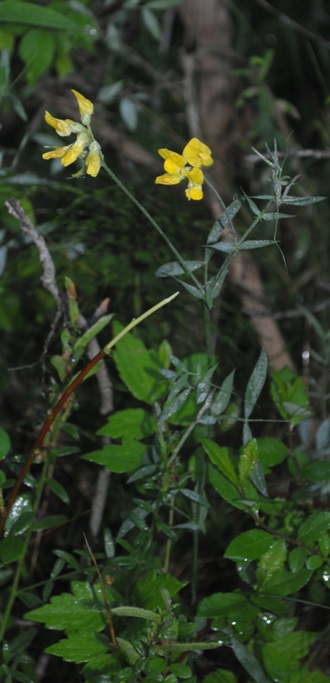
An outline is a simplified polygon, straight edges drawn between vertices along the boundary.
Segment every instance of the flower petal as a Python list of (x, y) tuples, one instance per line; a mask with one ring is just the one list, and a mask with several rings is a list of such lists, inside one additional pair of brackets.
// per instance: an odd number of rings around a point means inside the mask
[(192, 138), (186, 146), (183, 151), (183, 155), (186, 160), (191, 166), (199, 168), (202, 166), (209, 166), (213, 164), (212, 153), (209, 147), (204, 144), (197, 138)]
[(84, 127), (80, 124), (69, 119), (64, 120), (58, 119), (54, 117), (47, 111), (45, 113), (45, 119), (46, 123), (55, 129), (58, 135), (62, 136), (62, 137), (70, 135), (71, 133), (78, 132)]
[(62, 158), (67, 152), (71, 146), (72, 145), (67, 145), (69, 146), (60, 147), (46, 153), (42, 154), (42, 158), (48, 160), (48, 159), (57, 158)]
[(187, 189), (185, 191), (186, 197), (187, 195), (188, 200), (192, 199), (193, 200), (201, 200), (203, 197), (203, 193), (202, 188), (201, 186), (191, 185), (189, 184)]
[(93, 177), (97, 176), (99, 172), (101, 163), (100, 150), (100, 145), (94, 141), (90, 146), (88, 154), (86, 158), (86, 165), (87, 167), (85, 172)]
[(166, 174), (156, 177), (155, 182), (156, 184), (173, 185), (180, 183), (182, 179), (179, 175), (171, 175), (167, 173), (164, 173)]
[[(89, 117), (93, 114), (94, 110), (94, 106), (92, 102), (86, 98), (77, 91), (72, 89), (71, 91), (76, 98), (78, 105), (81, 118), (83, 120), (83, 124), (89, 122)], [(87, 117), (88, 121), (84, 118)]]
[(86, 135), (82, 134), (77, 137), (77, 140), (73, 144), (69, 146), (67, 153), (63, 156), (61, 162), (63, 166), (67, 166), (75, 162), (82, 153), (86, 145)]

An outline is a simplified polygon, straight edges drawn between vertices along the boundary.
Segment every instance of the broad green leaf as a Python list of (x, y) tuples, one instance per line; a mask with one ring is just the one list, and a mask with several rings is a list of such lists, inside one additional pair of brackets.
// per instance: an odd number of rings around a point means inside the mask
[[(165, 384), (160, 375), (161, 365), (156, 352), (152, 350), (148, 351), (141, 340), (128, 333), (118, 342), (113, 353), (114, 359), (121, 378), (132, 394), (138, 399), (152, 405), (165, 393), (166, 388)], [(124, 327), (115, 321), (113, 325), (114, 336), (118, 334)]]
[(328, 532), (330, 528), (330, 512), (320, 511), (316, 512), (312, 512), (309, 516), (308, 519), (299, 526), (298, 533), (298, 540), (302, 543), (308, 546), (312, 546), (317, 543), (320, 537), (325, 531)]
[(288, 556), (288, 560), (289, 566), (293, 574), (294, 574), (301, 570), (305, 565), (306, 560), (308, 556), (308, 551), (306, 547), (297, 547), (290, 552)]
[(192, 272), (202, 267), (205, 264), (201, 261), (185, 261), (185, 270), (179, 263), (174, 261), (175, 262), (169, 262), (160, 267), (155, 273), (156, 277), (164, 278), (167, 277), (183, 275), (187, 272)]
[(269, 437), (263, 438), (257, 438), (258, 452), (258, 456), (261, 463), (264, 469), (265, 473), (269, 472), (271, 467), (275, 466), (283, 461), (287, 456), (288, 452), (288, 448), (283, 442), (273, 438)]
[(174, 577), (168, 573), (158, 573), (155, 569), (148, 572), (140, 579), (135, 588), (134, 593), (135, 602), (144, 609), (154, 610), (159, 607), (163, 609), (164, 607), (164, 600), (161, 592), (165, 589), (168, 593), (170, 597), (174, 597), (184, 586), (185, 584), (179, 581)]
[(16, 0), (3, 0), (0, 3), (0, 22), (4, 22), (18, 24), (25, 24), (34, 25), (38, 27), (42, 26), (53, 29), (57, 29), (65, 31), (81, 31), (81, 26), (72, 19), (49, 7), (46, 7), (39, 4)]
[[(103, 603), (102, 594), (99, 585), (91, 586), (86, 582), (73, 581), (71, 585), (72, 593), (63, 593), (60, 595), (52, 597), (50, 603), (29, 612), (24, 617), (39, 622), (44, 622), (47, 627), (51, 629), (65, 630), (69, 633), (79, 632), (80, 635), (83, 631), (95, 633), (103, 630), (104, 626)], [(100, 604), (100, 610), (96, 605), (97, 598), (99, 598)]]
[(129, 472), (141, 466), (146, 448), (144, 444), (138, 441), (128, 439), (123, 441), (121, 445), (107, 444), (102, 449), (83, 455), (82, 459), (97, 463), (104, 466), (108, 470), (113, 472), (122, 473)]
[(301, 468), (301, 476), (312, 482), (329, 482), (330, 478), (330, 462), (324, 461), (315, 461), (309, 463), (305, 465)]
[(24, 543), (22, 538), (16, 537), (7, 536), (1, 540), (0, 549), (0, 557), (3, 564), (8, 564), (16, 561), (22, 558), (24, 550)]
[(246, 511), (246, 506), (242, 500), (239, 492), (236, 486), (233, 485), (218, 469), (218, 468), (211, 464), (208, 468), (208, 475), (210, 483), (222, 498), (233, 506), (241, 510)]
[(266, 669), (272, 680), (279, 680), (285, 683), (291, 683), (291, 672), (296, 671), (299, 667), (300, 662), (308, 653), (312, 644), (316, 638), (316, 634), (309, 633), (305, 631), (297, 631), (288, 634), (283, 638), (271, 643), (267, 643), (262, 646), (263, 658)]
[(300, 590), (303, 586), (307, 584), (313, 573), (313, 570), (303, 569), (293, 574), (282, 567), (267, 583), (267, 587), (264, 587), (265, 593), (267, 588), (267, 592), (272, 595), (277, 595), (283, 597), (287, 596)]
[[(213, 441), (209, 439), (203, 438), (201, 442), (207, 454), (211, 461), (235, 487), (238, 487), (239, 483), (238, 477), (233, 464), (230, 458), (228, 449), (223, 447), (218, 446), (218, 444)], [(237, 490), (235, 489), (236, 497), (237, 495)]]
[(60, 500), (66, 504), (69, 504), (70, 500), (69, 496), (64, 488), (57, 480), (53, 479), (46, 479), (46, 484), (48, 487)]
[(155, 432), (156, 426), (156, 421), (152, 414), (142, 409), (136, 408), (138, 409), (128, 409), (117, 412), (110, 416), (106, 425), (97, 431), (97, 435), (106, 435), (117, 439), (123, 437), (126, 439), (134, 439), (138, 440), (146, 437)]
[[(94, 633), (81, 631), (77, 633), (71, 633), (67, 639), (63, 639), (47, 648), (44, 652), (61, 657), (68, 662), (82, 663), (91, 661), (97, 656), (108, 652), (109, 646), (99, 641)], [(109, 663), (112, 661), (112, 656), (108, 653)]]
[(256, 439), (254, 439), (247, 443), (244, 448), (240, 455), (238, 467), (239, 473), (239, 479), (241, 484), (244, 485), (246, 481), (250, 476), (252, 472), (255, 467), (258, 460), (258, 447)]
[(273, 575), (283, 567), (285, 563), (287, 555), (287, 549), (285, 541), (279, 539), (274, 541), (273, 545), (261, 557), (258, 563), (258, 567), (256, 572), (258, 583), (260, 589), (265, 588)]
[(8, 453), (10, 449), (11, 445), (9, 437), (5, 431), (1, 428), (0, 429), (0, 460), (2, 460)]
[(55, 49), (55, 43), (54, 36), (48, 30), (33, 28), (24, 33), (19, 45), (19, 55), (26, 65), (27, 77), (29, 84), (33, 84), (38, 79), (40, 75), (46, 71), (53, 61)]
[(224, 557), (237, 561), (247, 560), (251, 561), (261, 558), (271, 547), (274, 543), (274, 537), (269, 533), (260, 529), (252, 529), (252, 530), (244, 532), (235, 537), (230, 543), (224, 555)]
[(238, 593), (215, 593), (210, 596), (202, 599), (198, 607), (197, 616), (208, 618), (214, 618), (223, 615), (227, 616), (240, 613), (248, 604), (248, 602), (242, 594)]
[(38, 520), (34, 523), (33, 528), (37, 531), (44, 530), (60, 526), (67, 521), (67, 516), (63, 515), (50, 515)]

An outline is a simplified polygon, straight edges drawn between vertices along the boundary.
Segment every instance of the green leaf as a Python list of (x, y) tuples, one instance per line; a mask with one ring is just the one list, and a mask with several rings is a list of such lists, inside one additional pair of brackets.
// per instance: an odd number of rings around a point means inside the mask
[[(55, 655), (61, 657), (68, 662), (82, 663), (92, 661), (97, 655), (108, 653), (108, 646), (98, 640), (96, 634), (88, 632), (86, 633), (81, 632), (77, 633), (71, 633), (68, 639), (61, 639), (58, 643), (48, 647), (45, 651), (46, 653)], [(109, 657), (109, 663), (113, 660), (110, 654)]]
[(160, 267), (155, 273), (156, 277), (164, 278), (167, 277), (172, 277), (182, 275), (188, 272), (193, 272), (201, 267), (205, 264), (201, 261), (185, 261), (186, 270), (178, 262), (174, 261), (175, 262), (169, 262)]
[(25, 32), (19, 44), (19, 54), (26, 65), (27, 77), (29, 84), (35, 83), (39, 76), (46, 71), (53, 61), (55, 49), (55, 43), (53, 35), (49, 31), (35, 28)]
[(102, 436), (106, 435), (116, 439), (124, 437), (126, 439), (142, 439), (154, 433), (156, 428), (156, 421), (152, 414), (142, 409), (127, 409), (125, 410), (119, 411), (109, 417), (106, 425), (97, 431), (97, 434)]
[(0, 460), (2, 460), (8, 453), (10, 449), (11, 445), (9, 437), (5, 431), (1, 428), (0, 429)]
[(265, 589), (269, 580), (273, 577), (273, 575), (283, 567), (285, 563), (287, 555), (287, 549), (285, 541), (279, 539), (274, 541), (274, 542), (267, 552), (262, 555), (259, 561), (256, 574), (259, 587)]
[(246, 481), (250, 476), (252, 472), (255, 467), (258, 460), (258, 447), (256, 439), (254, 439), (247, 443), (240, 455), (238, 467), (239, 471), (239, 479), (241, 484), (244, 485)]
[[(148, 351), (141, 340), (128, 333), (117, 343), (113, 355), (118, 370), (121, 378), (135, 398), (143, 401), (150, 405), (152, 405), (164, 395), (166, 387), (158, 371), (162, 368), (156, 352), (152, 350)], [(115, 321), (113, 327), (114, 336), (116, 336), (124, 327)]]
[(184, 586), (185, 584), (179, 581), (174, 577), (167, 573), (159, 573), (155, 570), (151, 570), (144, 575), (138, 582), (134, 591), (135, 602), (142, 606), (145, 609), (153, 610), (159, 607), (164, 609), (164, 599), (162, 593), (162, 591), (166, 590), (170, 597), (174, 597)]
[(113, 472), (122, 473), (129, 472), (141, 466), (143, 461), (143, 457), (147, 447), (142, 443), (138, 441), (128, 439), (123, 441), (121, 445), (107, 444), (100, 450), (94, 451), (83, 456), (82, 459), (97, 463), (104, 466), (108, 470)]
[(276, 595), (284, 597), (297, 592), (299, 590), (307, 583), (313, 574), (313, 570), (303, 569), (293, 574), (282, 567), (267, 583), (267, 592), (272, 595)]
[[(203, 438), (201, 442), (207, 454), (211, 461), (225, 476), (235, 487), (238, 487), (239, 483), (238, 477), (233, 464), (230, 458), (228, 449), (218, 446), (218, 444), (213, 441), (209, 439)], [(238, 491), (235, 488), (236, 496)]]
[(304, 465), (301, 469), (301, 476), (312, 482), (329, 482), (330, 478), (330, 463), (326, 461), (316, 461)]
[(134, 665), (140, 658), (140, 654), (136, 651), (131, 643), (127, 640), (117, 636), (117, 643), (120, 651), (121, 651), (129, 665)]
[(22, 539), (18, 537), (7, 537), (2, 539), (0, 545), (0, 557), (3, 564), (8, 564), (12, 562), (16, 562), (18, 560), (23, 556), (24, 548), (24, 543)]
[[(60, 595), (52, 597), (50, 603), (25, 614), (25, 618), (31, 619), (38, 622), (44, 622), (47, 627), (51, 629), (65, 630), (69, 633), (79, 632), (79, 636), (83, 631), (95, 633), (104, 629), (104, 617), (103, 613), (104, 608), (101, 589), (97, 583), (93, 588), (87, 583), (75, 581), (71, 584), (72, 593), (63, 593)], [(97, 597), (100, 602), (100, 611), (96, 606)]]
[(50, 515), (38, 520), (34, 523), (33, 528), (37, 531), (45, 530), (59, 526), (66, 522), (67, 522), (67, 516), (58, 514), (60, 515)]
[(222, 214), (218, 220), (214, 224), (211, 230), (207, 239), (207, 244), (213, 249), (213, 243), (217, 242), (224, 229), (224, 228), (228, 226), (239, 211), (243, 203), (244, 197), (243, 200), (239, 199), (234, 200), (229, 206), (225, 208)]
[(221, 415), (226, 409), (230, 401), (233, 389), (233, 385), (235, 370), (227, 376), (223, 382), (219, 391), (214, 397), (211, 404), (210, 409), (212, 415), (217, 416)]
[(70, 18), (51, 8), (37, 4), (15, 0), (2, 0), (0, 3), (0, 22), (4, 22), (18, 24), (26, 24), (68, 31), (81, 31), (80, 25)]
[(63, 502), (68, 505), (70, 501), (70, 499), (66, 491), (62, 485), (57, 481), (53, 479), (46, 479), (46, 484), (51, 491)]
[(241, 510), (246, 511), (246, 506), (240, 499), (241, 497), (237, 488), (213, 465), (209, 465), (208, 471), (209, 481), (210, 483), (222, 498), (233, 506)]
[(247, 647), (236, 638), (232, 637), (231, 642), (235, 656), (244, 668), (256, 683), (267, 683), (266, 677), (257, 659)]
[(90, 328), (79, 337), (75, 343), (73, 348), (75, 353), (78, 351), (83, 351), (89, 343), (92, 340), (106, 327), (113, 318), (113, 314), (109, 314), (103, 316), (96, 321)]
[(202, 599), (198, 607), (197, 614), (198, 617), (213, 618), (221, 616), (236, 615), (242, 611), (248, 604), (247, 599), (239, 593), (220, 593), (215, 593), (208, 597)]
[(158, 425), (160, 426), (171, 418), (186, 402), (191, 392), (191, 388), (188, 387), (175, 396), (171, 402), (166, 402), (162, 412), (158, 420)]
[(288, 559), (289, 566), (293, 574), (297, 573), (299, 571), (304, 567), (306, 560), (308, 556), (308, 552), (307, 548), (303, 547), (297, 547), (292, 550), (289, 554)]
[(274, 537), (269, 533), (260, 529), (253, 529), (249, 531), (241, 533), (232, 540), (227, 549), (224, 555), (224, 557), (237, 561), (247, 560), (251, 561), (261, 558), (271, 547), (274, 543)]
[[(257, 249), (276, 244), (276, 240), (246, 240), (239, 245), (239, 249), (242, 250), (246, 250)], [(264, 217), (268, 214), (265, 214), (264, 216)]]
[(161, 37), (161, 28), (158, 20), (155, 14), (147, 6), (143, 6), (141, 11), (142, 17), (143, 22), (150, 34), (156, 41), (160, 41)]
[(318, 512), (312, 512), (306, 521), (302, 523), (299, 527), (298, 534), (298, 540), (308, 546), (312, 546), (318, 542), (320, 537), (324, 532), (328, 532), (330, 528), (330, 512), (325, 512), (322, 511)]
[(327, 198), (323, 196), (307, 197), (297, 197), (286, 195), (281, 203), (282, 204), (298, 206), (305, 206), (313, 204), (318, 202), (323, 201)]
[(263, 658), (266, 669), (272, 680), (279, 680), (284, 683), (291, 683), (291, 673), (298, 669), (300, 662), (308, 653), (310, 648), (316, 637), (316, 634), (309, 633), (305, 631), (298, 631), (287, 634), (285, 638), (282, 638), (274, 642), (267, 643), (262, 646)]
[(133, 606), (121, 606), (119, 607), (112, 608), (111, 613), (120, 617), (128, 617), (144, 619), (150, 621), (156, 622), (158, 623), (161, 619), (160, 615), (153, 611)]
[(249, 418), (254, 408), (259, 397), (265, 382), (268, 364), (266, 354), (263, 349), (250, 378), (246, 389), (244, 407), (244, 414), (246, 421)]
[(255, 441), (257, 441), (258, 451), (258, 456), (261, 463), (264, 469), (265, 473), (269, 472), (271, 467), (275, 466), (283, 461), (287, 457), (288, 453), (288, 448), (283, 442), (273, 438), (269, 437), (259, 438)]

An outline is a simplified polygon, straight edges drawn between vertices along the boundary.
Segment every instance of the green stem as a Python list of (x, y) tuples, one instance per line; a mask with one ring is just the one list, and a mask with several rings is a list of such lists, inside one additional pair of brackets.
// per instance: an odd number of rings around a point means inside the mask
[(157, 231), (158, 233), (164, 240), (172, 252), (183, 269), (190, 277), (199, 291), (202, 293), (204, 299), (204, 291), (202, 286), (193, 273), (189, 271), (184, 260), (171, 241), (156, 221), (121, 181), (107, 165), (103, 159), (102, 162), (102, 166), (107, 173), (118, 186), (122, 190), (144, 215)]

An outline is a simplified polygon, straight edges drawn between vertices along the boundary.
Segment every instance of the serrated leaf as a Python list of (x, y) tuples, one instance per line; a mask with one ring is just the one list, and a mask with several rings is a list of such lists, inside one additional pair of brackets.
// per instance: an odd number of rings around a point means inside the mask
[(143, 457), (146, 450), (146, 445), (138, 441), (128, 439), (123, 441), (121, 445), (110, 444), (106, 444), (103, 448), (84, 455), (82, 459), (97, 463), (104, 466), (108, 470), (112, 472), (121, 473), (129, 472), (141, 467), (143, 461)]
[[(44, 652), (61, 657), (68, 662), (83, 663), (91, 661), (97, 656), (108, 652), (108, 646), (97, 639), (96, 634), (80, 632), (70, 634), (68, 639), (63, 639), (47, 648)], [(111, 660), (111, 655), (108, 655), (110, 662)]]
[[(165, 384), (161, 379), (159, 372), (162, 368), (156, 352), (152, 350), (148, 351), (141, 340), (128, 333), (118, 342), (113, 353), (114, 359), (121, 378), (135, 398), (143, 401), (150, 405), (152, 405), (163, 396), (166, 390)], [(118, 334), (124, 327), (115, 321), (113, 327), (114, 336)]]
[(104, 621), (103, 614), (95, 607), (96, 597), (100, 597), (100, 604), (103, 605), (102, 598), (102, 594), (99, 585), (91, 586), (86, 582), (75, 581), (71, 583), (72, 593), (63, 593), (60, 595), (52, 597), (50, 603), (25, 614), (25, 618), (31, 619), (38, 622), (43, 622), (48, 628), (52, 629), (65, 630), (72, 633), (76, 631), (80, 634), (84, 631), (95, 633), (104, 629)]
[(97, 435), (105, 436), (110, 436), (116, 439), (121, 438), (137, 440), (143, 439), (153, 433), (156, 428), (156, 421), (152, 414), (142, 409), (136, 408), (138, 409), (129, 409), (118, 411), (109, 417), (107, 424), (97, 431)]

